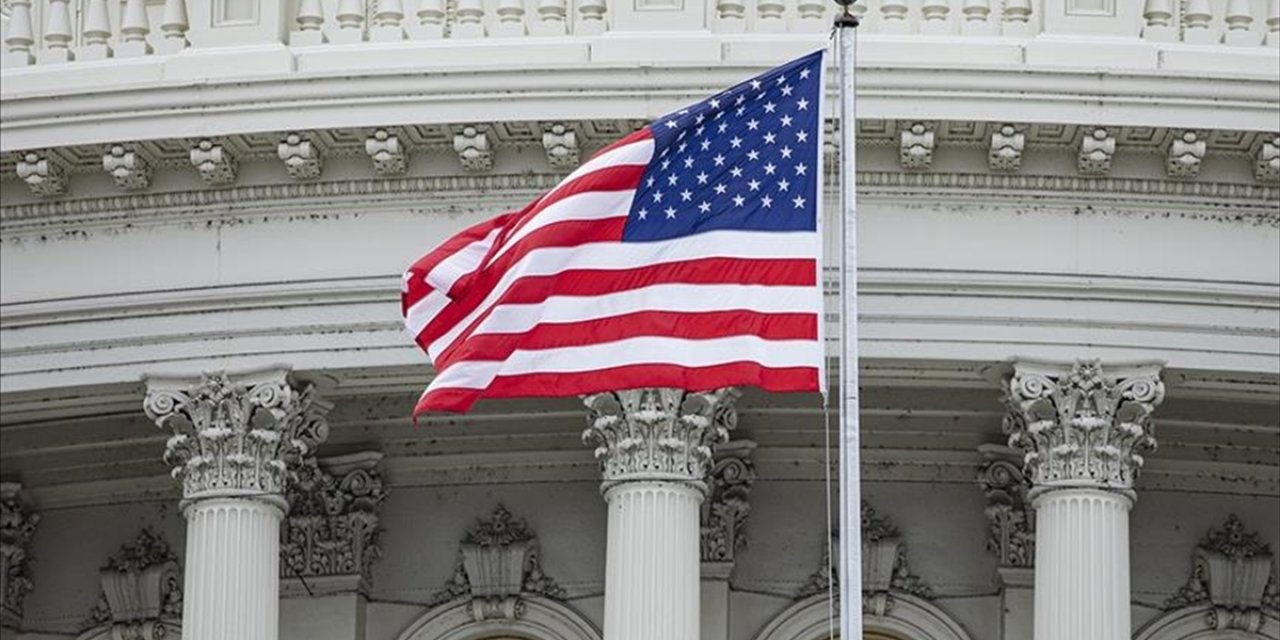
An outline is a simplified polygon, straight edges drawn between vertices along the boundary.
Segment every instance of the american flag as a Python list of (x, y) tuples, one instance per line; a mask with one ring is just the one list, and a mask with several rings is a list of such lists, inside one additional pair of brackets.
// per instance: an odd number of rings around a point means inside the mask
[(463, 411), (481, 397), (564, 396), (642, 387), (675, 387), (698, 391), (734, 385), (754, 385), (770, 391), (816, 391), (822, 370), (820, 264), (821, 115), (823, 54), (820, 50), (734, 86), (706, 100), (660, 118), (595, 154), (556, 186), (524, 208), (469, 227), (414, 263), (405, 274), (402, 301), (407, 330), (433, 361), (437, 373), (413, 411)]

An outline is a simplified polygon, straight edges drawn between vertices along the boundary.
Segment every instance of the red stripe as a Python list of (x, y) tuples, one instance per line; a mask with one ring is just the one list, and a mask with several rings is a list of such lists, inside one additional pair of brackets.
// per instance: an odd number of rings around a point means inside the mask
[(463, 342), (437, 365), (437, 370), (442, 371), (456, 362), (482, 360), (503, 361), (516, 350), (535, 350), (588, 345), (642, 336), (659, 336), (692, 339), (707, 339), (740, 335), (752, 335), (771, 340), (817, 340), (817, 313), (767, 313), (739, 310), (726, 310), (710, 312), (643, 311), (581, 322), (539, 324), (527, 332), (475, 335)]
[(653, 138), (652, 133), (647, 125), (606, 146), (590, 156), (588, 160), (593, 159), (605, 153), (641, 140)]
[(452, 255), (487, 236), (493, 229), (506, 224), (517, 215), (513, 211), (484, 221), (467, 228), (451, 237), (436, 248), (413, 263), (405, 272), (411, 276), (407, 280), (408, 288), (402, 292), (402, 313), (407, 313), (408, 308), (419, 301), (434, 289), (425, 282), (425, 278), (435, 266)]
[[(504, 229), (495, 246), (495, 252), (507, 243), (508, 238), (533, 221), (537, 215), (553, 204), (574, 195), (593, 191), (614, 192), (634, 190), (639, 184), (647, 165), (619, 165), (603, 167), (567, 182), (562, 182), (523, 210), (520, 214), (518, 220)], [(629, 212), (618, 211), (613, 213), (623, 215)]]
[[(600, 295), (658, 284), (742, 284), (788, 286), (816, 286), (816, 269), (814, 259), (774, 259), (705, 258), (649, 265), (625, 270), (573, 269), (542, 276), (529, 276), (517, 279), (505, 293), (483, 313), (476, 317), (440, 355), (438, 367), (451, 360), (452, 352), (466, 341), (477, 326), (500, 304), (531, 304), (545, 301), (548, 297), (557, 295), (588, 296)], [(462, 318), (452, 318), (464, 305), (459, 303), (443, 310), (436, 318), (441, 321), (443, 330), (433, 334), (428, 327), (416, 337), (416, 342), (424, 349)]]
[(413, 412), (415, 417), (426, 412), (439, 411), (461, 413), (467, 411), (479, 397), (557, 397), (645, 387), (668, 387), (699, 391), (742, 385), (755, 386), (770, 392), (816, 392), (818, 388), (818, 369), (814, 367), (771, 368), (752, 362), (735, 362), (704, 367), (690, 367), (657, 364), (633, 365), (573, 373), (539, 373), (497, 377), (487, 389), (440, 388), (429, 392), (420, 399)]

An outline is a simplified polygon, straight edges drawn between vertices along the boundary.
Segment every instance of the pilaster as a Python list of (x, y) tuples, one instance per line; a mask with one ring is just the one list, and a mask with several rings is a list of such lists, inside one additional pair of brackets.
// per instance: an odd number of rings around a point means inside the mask
[(707, 492), (706, 476), (714, 466), (713, 447), (727, 440), (729, 431), (736, 426), (735, 389), (700, 392), (649, 388), (595, 394), (584, 399), (590, 411), (583, 441), (594, 446), (602, 471), (602, 490), (608, 506), (604, 636), (613, 640), (698, 640), (700, 625), (700, 505)]
[(729, 606), (730, 581), (737, 553), (747, 545), (746, 524), (751, 508), (749, 494), (757, 476), (751, 454), (757, 445), (754, 441), (742, 439), (727, 442), (714, 447), (715, 462), (707, 478), (708, 494), (701, 506), (701, 605), (701, 640), (728, 640), (731, 636), (731, 620)]
[(999, 560), (998, 577), (1001, 589), (1002, 611), (1000, 638), (1010, 640), (1030, 638), (1033, 633), (1035, 535), (1035, 512), (1028, 499), (1030, 485), (1023, 472), (1020, 458), (1015, 450), (1003, 446), (983, 445), (978, 448), (987, 461), (980, 469), (978, 482), (987, 499), (987, 505), (984, 511), (989, 523), (987, 547)]
[(41, 517), (22, 494), (20, 483), (4, 482), (0, 484), (0, 627), (7, 637), (14, 635), (22, 628), (23, 599), (35, 587), (30, 567), (31, 562), (30, 547), (31, 541)]

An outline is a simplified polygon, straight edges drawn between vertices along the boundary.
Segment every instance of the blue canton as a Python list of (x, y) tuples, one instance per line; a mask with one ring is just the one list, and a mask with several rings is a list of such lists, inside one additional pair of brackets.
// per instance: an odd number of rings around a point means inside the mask
[(654, 156), (642, 178), (623, 233), (623, 241), (664, 240), (712, 230), (816, 231), (822, 133), (820, 111), (823, 54), (820, 50), (734, 86), (709, 99), (656, 120), (649, 126), (655, 139)]

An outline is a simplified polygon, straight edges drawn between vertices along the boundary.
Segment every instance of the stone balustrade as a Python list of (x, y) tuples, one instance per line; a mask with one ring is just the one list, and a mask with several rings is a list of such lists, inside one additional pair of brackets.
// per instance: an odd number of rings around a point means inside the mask
[[(212, 0), (208, 2), (125, 0), (11, 0), (3, 16), (3, 64), (5, 68), (87, 62), (105, 59), (177, 54), (185, 50), (248, 45), (281, 45), (304, 47), (450, 39), (512, 39), (562, 36), (593, 37), (608, 33), (669, 32), (702, 33), (820, 33), (828, 30), (835, 4), (824, 0), (692, 0), (676, 5), (648, 0), (632, 3), (604, 0), (460, 0), (448, 11), (444, 0), (304, 0), (294, 3), (259, 0)], [(1083, 36), (1153, 42), (1234, 47), (1280, 46), (1280, 0), (918, 0), (865, 0), (855, 6), (867, 35), (1025, 38)]]

